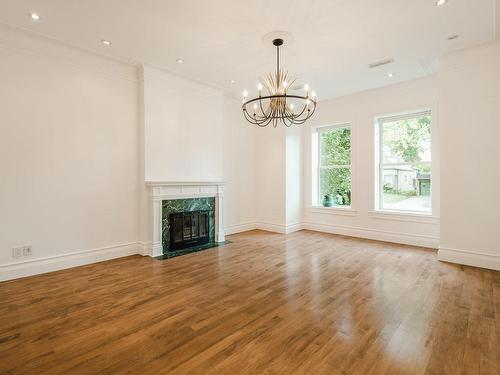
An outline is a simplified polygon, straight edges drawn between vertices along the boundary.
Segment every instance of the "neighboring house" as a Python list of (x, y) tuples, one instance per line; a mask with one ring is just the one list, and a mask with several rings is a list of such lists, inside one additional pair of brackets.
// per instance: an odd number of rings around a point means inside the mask
[(388, 169), (384, 169), (383, 173), (383, 177), (384, 185), (387, 184), (391, 186), (394, 190), (403, 191), (408, 191), (415, 190), (414, 180), (417, 176), (416, 171), (410, 166), (398, 166)]
[(416, 195), (421, 196), (429, 196), (431, 189), (431, 178), (430, 174), (420, 174), (410, 166), (398, 166), (388, 169), (384, 169), (383, 177), (384, 179), (384, 185), (390, 185), (394, 190), (401, 191), (416, 191)]
[(430, 174), (418, 174), (416, 177), (416, 187), (417, 195), (422, 196), (429, 196), (431, 191), (431, 178)]

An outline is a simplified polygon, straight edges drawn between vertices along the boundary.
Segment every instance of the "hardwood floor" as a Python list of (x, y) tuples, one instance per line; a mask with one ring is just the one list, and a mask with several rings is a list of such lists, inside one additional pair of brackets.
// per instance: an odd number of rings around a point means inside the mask
[(437, 262), (436, 252), (431, 250), (305, 231), (285, 236), (259, 231), (253, 231), (229, 237), (234, 242), (223, 247), (162, 261), (140, 256), (134, 256), (4, 283), (0, 283), (0, 373), (65, 374), (167, 373), (188, 374), (497, 374), (500, 367), (500, 272)]

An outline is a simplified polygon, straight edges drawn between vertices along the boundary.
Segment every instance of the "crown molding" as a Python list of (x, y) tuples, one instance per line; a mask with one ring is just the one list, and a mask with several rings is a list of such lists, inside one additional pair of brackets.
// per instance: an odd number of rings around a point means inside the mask
[(93, 72), (112, 78), (116, 78), (138, 83), (138, 70), (136, 65), (131, 65), (108, 56), (100, 54), (95, 51), (86, 50), (81, 48), (28, 30), (22, 29), (6, 24), (0, 23), (0, 48), (9, 51), (17, 53), (40, 56), (77, 68)]

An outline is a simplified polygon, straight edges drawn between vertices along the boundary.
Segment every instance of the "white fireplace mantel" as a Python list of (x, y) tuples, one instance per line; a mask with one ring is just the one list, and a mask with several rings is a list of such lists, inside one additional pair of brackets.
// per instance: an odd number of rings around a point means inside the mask
[(155, 257), (163, 254), (162, 243), (162, 200), (194, 198), (215, 197), (215, 238), (216, 242), (223, 242), (225, 239), (224, 235), (223, 216), (223, 204), (224, 182), (214, 182), (174, 181), (149, 181), (145, 183), (150, 189), (150, 196), (152, 207), (152, 247), (149, 255)]

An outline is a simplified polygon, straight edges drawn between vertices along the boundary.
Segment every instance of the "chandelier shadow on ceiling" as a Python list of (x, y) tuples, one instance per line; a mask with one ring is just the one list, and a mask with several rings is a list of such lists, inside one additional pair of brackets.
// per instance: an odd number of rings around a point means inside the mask
[(267, 73), (264, 85), (268, 93), (267, 95), (262, 95), (263, 84), (259, 83), (257, 87), (258, 91), (258, 97), (247, 99), (248, 94), (246, 89), (243, 94), (243, 102), (242, 109), (246, 120), (252, 124), (264, 127), (271, 124), (275, 129), (280, 122), (288, 127), (303, 124), (312, 116), (315, 111), (317, 103), (314, 91), (309, 92), (309, 88), (307, 84), (303, 88), (305, 92), (305, 96), (288, 94), (288, 89), (291, 88), (296, 79), (287, 82), (288, 72), (280, 69), (280, 53), (279, 49), (283, 44), (283, 39), (274, 39), (272, 44), (276, 47), (277, 65), (275, 73)]

